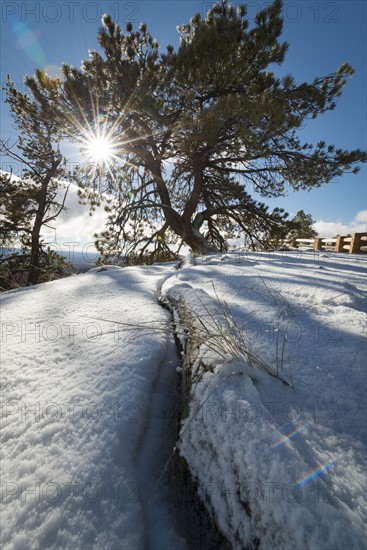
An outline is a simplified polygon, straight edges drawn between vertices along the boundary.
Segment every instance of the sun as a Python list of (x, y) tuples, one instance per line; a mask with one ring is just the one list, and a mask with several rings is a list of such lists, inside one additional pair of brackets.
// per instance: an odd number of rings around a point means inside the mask
[(115, 155), (114, 144), (112, 140), (106, 136), (102, 135), (92, 135), (85, 143), (85, 150), (87, 155), (90, 160), (95, 162), (99, 164), (108, 164), (112, 159)]

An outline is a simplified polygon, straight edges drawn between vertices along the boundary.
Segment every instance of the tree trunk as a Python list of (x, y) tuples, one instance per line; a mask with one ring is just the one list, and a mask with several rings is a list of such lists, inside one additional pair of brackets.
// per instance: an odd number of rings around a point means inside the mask
[(38, 284), (40, 275), (40, 235), (46, 208), (47, 190), (48, 182), (43, 184), (41, 190), (35, 219), (31, 234), (31, 252), (30, 267), (27, 278), (27, 285), (34, 285)]
[(184, 242), (189, 246), (194, 254), (204, 255), (211, 252), (218, 252), (218, 249), (214, 247), (207, 242), (204, 237), (199, 231), (195, 230), (191, 221), (185, 221), (184, 226), (185, 230), (183, 238)]
[(172, 207), (167, 187), (162, 175), (159, 163), (151, 163), (149, 168), (153, 176), (162, 205), (162, 209), (167, 223), (174, 233), (176, 233), (190, 248), (194, 254), (205, 254), (211, 252), (217, 252), (218, 250), (207, 243), (202, 234), (194, 228), (191, 219), (192, 214), (195, 210), (199, 201), (202, 184), (202, 175), (198, 171), (195, 175), (195, 179), (194, 192), (190, 198), (182, 215), (175, 211)]
[(43, 223), (47, 209), (48, 188), (52, 179), (56, 174), (59, 166), (62, 160), (62, 157), (58, 157), (52, 163), (51, 167), (48, 171), (43, 179), (38, 200), (38, 205), (35, 219), (31, 233), (31, 252), (30, 267), (27, 278), (27, 285), (34, 285), (38, 284), (40, 275), (40, 236)]

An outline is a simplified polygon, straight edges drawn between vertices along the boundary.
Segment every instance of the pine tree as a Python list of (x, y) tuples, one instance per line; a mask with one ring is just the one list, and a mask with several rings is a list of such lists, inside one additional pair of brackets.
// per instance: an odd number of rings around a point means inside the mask
[(42, 93), (42, 88), (47, 87), (48, 95), (52, 97), (52, 90), (56, 90), (58, 81), (49, 77), (42, 71), (37, 71), (36, 84), (33, 97), (17, 90), (15, 84), (8, 78), (5, 88), (6, 100), (10, 107), (18, 133), (18, 142), (11, 147), (5, 139), (0, 141), (0, 152), (18, 161), (25, 167), (21, 178), (15, 178), (8, 174), (0, 173), (0, 188), (2, 195), (0, 230), (1, 245), (9, 248), (20, 247), (19, 251), (11, 250), (10, 254), (4, 251), (0, 260), (2, 268), (2, 288), (22, 284), (32, 285), (55, 278), (71, 266), (63, 258), (44, 245), (42, 238), (42, 230), (52, 222), (65, 208), (67, 189), (64, 188), (62, 201), (58, 197), (58, 190), (64, 187), (59, 180), (68, 176), (64, 159), (60, 151), (61, 135), (59, 121), (55, 116), (49, 98), (45, 99)]
[[(250, 196), (254, 190), (264, 197), (283, 196), (287, 188), (308, 190), (328, 182), (347, 171), (358, 172), (356, 164), (367, 160), (367, 154), (361, 150), (347, 151), (321, 141), (315, 145), (300, 142), (299, 132), (304, 122), (334, 108), (348, 77), (354, 72), (346, 62), (336, 71), (307, 83), (297, 84), (291, 74), (279, 79), (268, 66), (283, 64), (288, 45), (280, 40), (283, 25), (281, 1), (277, 1), (257, 14), (253, 25), (246, 19), (246, 6), (236, 9), (224, 0), (212, 8), (204, 19), (197, 13), (187, 25), (179, 26), (180, 44), (176, 52), (171, 45), (163, 54), (143, 23), (136, 32), (129, 23), (125, 31), (106, 14), (97, 39), (104, 55), (92, 50), (80, 69), (63, 65), (63, 80), (58, 89), (57, 98), (53, 97), (54, 89), (43, 87), (43, 93), (63, 121), (63, 127), (73, 140), (87, 143), (93, 137), (106, 136), (114, 150), (108, 163), (100, 162), (98, 168), (89, 164), (85, 171), (86, 192), (95, 200), (97, 191), (109, 191), (116, 198), (111, 208), (109, 227), (99, 238), (97, 246), (107, 254), (136, 253), (145, 254), (153, 248), (157, 253), (169, 253), (175, 242), (184, 243), (197, 253), (227, 248), (225, 233), (242, 230), (255, 242), (268, 232), (286, 227), (286, 214), (280, 209), (270, 210)], [(32, 79), (28, 83), (38, 90), (37, 81)]]
[(310, 214), (306, 214), (303, 210), (299, 210), (296, 215), (292, 218), (291, 223), (291, 229), (288, 235), (288, 239), (293, 240), (299, 238), (308, 239), (312, 239), (318, 236), (317, 232), (313, 226), (315, 222)]

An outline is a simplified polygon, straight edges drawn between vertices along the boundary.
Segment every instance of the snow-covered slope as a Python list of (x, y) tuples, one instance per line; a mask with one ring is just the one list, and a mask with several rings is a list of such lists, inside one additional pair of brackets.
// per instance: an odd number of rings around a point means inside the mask
[(1, 549), (95, 549), (180, 548), (178, 541), (170, 526), (169, 514), (158, 493), (150, 494), (174, 443), (169, 438), (169, 416), (161, 411), (176, 401), (177, 362), (170, 335), (170, 315), (156, 302), (161, 283), (174, 269), (170, 265), (165, 267), (93, 270), (89, 273), (23, 290), (6, 293), (1, 296), (2, 351), (1, 356), (2, 401), (1, 468), (2, 478)]
[[(178, 536), (163, 482), (155, 486), (174, 444), (171, 427), (177, 402), (177, 364), (169, 314), (157, 302), (161, 295), (177, 305), (175, 316), (183, 341), (190, 336), (198, 346), (187, 417), (182, 423), (178, 447), (199, 484), (199, 491), (217, 523), (234, 548), (330, 549), (363, 548), (365, 543), (366, 361), (366, 256), (291, 252), (287, 253), (216, 255), (190, 262), (178, 271), (175, 265), (95, 269), (86, 274), (1, 295), (1, 364), (2, 406), (1, 457), (1, 547), (7, 549), (177, 550), (191, 547)], [(265, 371), (267, 367), (284, 382)]]
[[(164, 284), (163, 290), (167, 298), (176, 305), (190, 345), (190, 338), (199, 347), (193, 367), (194, 384), (191, 389), (189, 412), (181, 430), (180, 450), (200, 484), (202, 496), (214, 513), (217, 523), (234, 548), (297, 548), (328, 549), (363, 548), (366, 541), (366, 417), (366, 284), (366, 257), (300, 252), (261, 254), (214, 256), (198, 261), (196, 266), (187, 266)], [(233, 336), (237, 333), (238, 353), (233, 354)], [(286, 384), (266, 372), (267, 368), (283, 380)]]

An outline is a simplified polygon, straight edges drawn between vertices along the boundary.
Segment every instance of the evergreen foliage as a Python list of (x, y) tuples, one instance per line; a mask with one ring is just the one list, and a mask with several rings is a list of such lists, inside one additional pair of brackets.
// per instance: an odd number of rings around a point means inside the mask
[(314, 239), (319, 235), (313, 226), (315, 222), (310, 214), (306, 214), (303, 210), (299, 210), (295, 216), (291, 219), (292, 228), (288, 235), (288, 239), (293, 240), (298, 238), (309, 239)]
[(336, 71), (307, 83), (296, 83), (292, 74), (278, 78), (272, 70), (284, 61), (288, 45), (282, 41), (282, 3), (277, 1), (259, 12), (252, 26), (246, 16), (246, 5), (237, 9), (224, 0), (213, 7), (204, 19), (198, 13), (185, 25), (178, 27), (181, 43), (176, 51), (171, 45), (163, 53), (143, 23), (136, 31), (129, 22), (125, 31), (106, 13), (98, 38), (101, 53), (92, 50), (80, 69), (64, 64), (63, 79), (29, 78), (27, 83), (36, 98), (53, 111), (53, 116), (73, 140), (84, 143), (92, 136), (107, 135), (115, 150), (110, 162), (88, 163), (80, 180), (85, 196), (96, 203), (100, 192), (108, 192), (112, 198), (108, 228), (97, 239), (98, 249), (107, 256), (169, 254), (185, 243), (196, 253), (227, 249), (227, 237), (244, 231), (254, 244), (271, 231), (280, 232), (288, 229), (285, 212), (277, 208), (271, 212), (264, 204), (254, 200), (251, 195), (254, 191), (264, 197), (282, 197), (288, 188), (308, 190), (326, 183), (347, 171), (358, 172), (358, 163), (367, 161), (367, 154), (361, 150), (347, 151), (321, 141), (315, 145), (301, 142), (299, 132), (306, 121), (334, 108), (348, 77), (354, 74), (347, 62)]
[[(0, 283), (1, 289), (13, 288), (17, 286), (32, 285), (53, 279), (66, 274), (70, 266), (63, 257), (48, 248), (44, 243), (42, 237), (42, 230), (52, 222), (64, 210), (67, 190), (59, 180), (68, 176), (65, 162), (59, 148), (61, 137), (59, 121), (55, 117), (50, 97), (56, 97), (52, 92), (56, 87), (57, 80), (49, 78), (43, 71), (38, 71), (36, 78), (37, 86), (31, 87), (33, 97), (17, 90), (15, 84), (8, 78), (5, 88), (6, 100), (10, 107), (18, 134), (18, 142), (11, 146), (4, 140), (0, 140), (0, 151), (19, 162), (24, 167), (22, 177), (18, 178), (6, 173), (0, 173), (0, 189), (2, 200), (0, 222), (0, 244), (2, 248), (0, 255)], [(47, 87), (47, 99), (42, 94), (42, 87)], [(63, 194), (61, 201), (58, 195), (59, 188)]]

